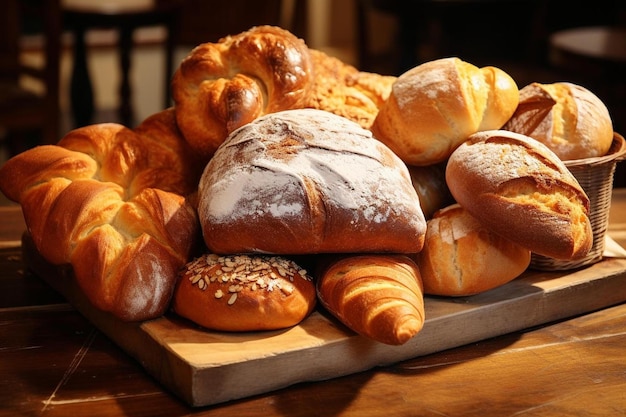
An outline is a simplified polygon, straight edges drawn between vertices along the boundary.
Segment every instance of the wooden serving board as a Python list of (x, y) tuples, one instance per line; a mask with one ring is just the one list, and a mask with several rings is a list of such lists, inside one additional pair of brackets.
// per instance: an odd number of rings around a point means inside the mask
[(472, 297), (454, 298), (425, 297), (426, 320), (423, 330), (403, 346), (390, 346), (371, 341), (346, 329), (331, 317), (319, 312), (314, 313), (298, 326), (282, 331), (231, 334), (207, 331), (173, 315), (141, 323), (125, 323), (92, 307), (74, 283), (69, 269), (54, 267), (44, 261), (27, 239), (23, 243), (24, 259), (33, 271), (64, 296), (81, 313), (137, 361), (161, 383), (192, 406), (210, 405), (272, 391), (300, 382), (324, 380), (394, 363), (603, 308), (626, 301), (626, 259), (608, 259), (580, 270), (567, 272), (544, 272), (528, 271), (521, 277), (501, 287)]

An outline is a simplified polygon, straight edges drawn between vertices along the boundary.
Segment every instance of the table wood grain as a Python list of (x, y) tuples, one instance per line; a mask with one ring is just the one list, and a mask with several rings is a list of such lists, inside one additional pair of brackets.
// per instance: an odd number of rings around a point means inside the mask
[[(0, 407), (0, 416), (29, 416), (171, 416), (188, 415), (211, 416), (376, 416), (380, 415), (455, 416), (600, 416), (626, 415), (626, 303), (579, 316), (365, 372), (321, 382), (303, 383), (263, 395), (209, 407), (191, 408), (171, 394), (143, 371), (142, 366), (127, 355), (42, 282), (23, 268), (20, 248), (15, 246), (24, 229), (19, 207), (0, 207), (0, 242), (14, 242), (0, 247)], [(626, 246), (626, 189), (614, 190), (610, 220), (609, 233), (621, 246)]]

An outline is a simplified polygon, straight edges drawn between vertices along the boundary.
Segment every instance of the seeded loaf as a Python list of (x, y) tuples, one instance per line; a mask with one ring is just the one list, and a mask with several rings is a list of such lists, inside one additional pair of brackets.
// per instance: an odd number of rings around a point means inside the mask
[(563, 82), (550, 84), (531, 83), (520, 90), (520, 102), (515, 112), (502, 129), (509, 130), (529, 136), (543, 143), (563, 160), (572, 160), (603, 156), (608, 152), (613, 140), (613, 129), (611, 117), (604, 103), (594, 94), (590, 90), (575, 84)]
[(312, 312), (316, 304), (315, 286), (310, 275), (294, 261), (281, 257), (237, 255), (233, 256), (220, 256), (213, 254), (205, 254), (188, 263), (182, 271), (175, 290), (172, 306), (174, 312), (206, 328), (221, 331), (255, 331), (280, 329), (296, 325)]
[(495, 67), (486, 67), (480, 68), (454, 57), (430, 61), (413, 68), (399, 76), (393, 84), (389, 98), (381, 107), (371, 128), (375, 137), (386, 144), (408, 165), (429, 165), (444, 162), (455, 148), (463, 142), (469, 135), (481, 130), (500, 129), (516, 109), (519, 98), (518, 87), (512, 78), (504, 71)]
[(446, 170), (446, 181), (455, 200), (490, 230), (517, 243), (538, 254), (557, 259), (575, 259), (585, 256), (591, 248), (593, 235), (589, 218), (589, 199), (576, 179), (557, 156), (543, 144), (524, 135), (504, 130), (477, 132), (454, 151), (448, 162)]
[(200, 181), (198, 192), (199, 201), (198, 212), (205, 242), (210, 251), (219, 254), (246, 253), (296, 254), (370, 252), (414, 253), (422, 249), (425, 230), (425, 221), (417, 194), (411, 183), (407, 167), (395, 154), (355, 122), (323, 110), (301, 109), (268, 114), (233, 132), (216, 153), (207, 166)]
[(459, 204), (453, 204), (436, 212), (427, 224), (427, 231), (424, 249), (415, 256), (421, 275), (425, 294), (444, 296), (466, 296), (480, 293), (501, 286), (522, 274), (530, 264), (531, 254), (529, 250), (510, 240), (491, 231), (487, 228)]
[(405, 343), (421, 331), (425, 319), (423, 291), (420, 273), (415, 262), (406, 256), (398, 255), (369, 254), (367, 255), (348, 255), (328, 260), (321, 267), (316, 284), (319, 302), (342, 323), (357, 333), (379, 342), (391, 345), (400, 345)]

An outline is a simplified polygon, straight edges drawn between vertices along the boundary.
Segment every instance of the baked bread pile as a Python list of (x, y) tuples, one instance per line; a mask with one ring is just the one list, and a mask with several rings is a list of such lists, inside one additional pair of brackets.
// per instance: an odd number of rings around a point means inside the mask
[(263, 115), (289, 109), (312, 108), (324, 110), (346, 117), (367, 128), (372, 124), (380, 106), (388, 96), (395, 77), (362, 72), (320, 51), (309, 49), (303, 41), (284, 29), (268, 26), (259, 26), (237, 35), (225, 37), (217, 42), (202, 44), (193, 49), (181, 63), (172, 79), (172, 95), (175, 103), (178, 125), (193, 149), (207, 161), (230, 133), (239, 127)]
[[(423, 295), (464, 296), (492, 289), (519, 276), (528, 266), (531, 252), (561, 258), (577, 258), (590, 249), (589, 199), (561, 160), (567, 157), (589, 157), (579, 150), (605, 151), (611, 120), (588, 91), (573, 85), (542, 86), (534, 84), (520, 91), (511, 76), (496, 67), (480, 68), (454, 57), (424, 63), (397, 78), (364, 72), (313, 49), (284, 29), (263, 26), (194, 48), (181, 63), (171, 82), (175, 106), (152, 116), (134, 130), (115, 124), (93, 125), (70, 132), (57, 145), (38, 147), (15, 157), (0, 169), (0, 190), (22, 205), (29, 232), (42, 255), (52, 264), (71, 264), (77, 281), (94, 306), (125, 320), (144, 320), (162, 315), (168, 309), (206, 328), (223, 331), (244, 331), (277, 329), (296, 325), (320, 305), (353, 331), (384, 344), (403, 344), (415, 336), (425, 323)], [(576, 151), (560, 157), (553, 144), (565, 137)]]

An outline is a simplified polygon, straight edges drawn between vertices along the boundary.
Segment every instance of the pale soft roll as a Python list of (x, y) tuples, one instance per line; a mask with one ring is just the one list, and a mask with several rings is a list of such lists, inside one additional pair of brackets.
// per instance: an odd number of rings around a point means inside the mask
[(553, 151), (561, 160), (572, 160), (603, 156), (608, 152), (613, 140), (613, 130), (612, 121), (608, 110), (604, 103), (594, 94), (584, 87), (570, 83), (560, 82), (551, 84), (533, 83), (520, 89), (520, 103), (510, 120), (505, 124), (504, 129), (524, 134), (541, 142)]
[(513, 241), (538, 254), (558, 259), (575, 259), (585, 256), (591, 248), (593, 237), (589, 216), (590, 200), (576, 179), (557, 156), (543, 144), (527, 136), (504, 130), (477, 132), (455, 150), (447, 163), (446, 180), (454, 199), (489, 229)]
[(415, 262), (406, 256), (394, 255), (363, 255), (359, 256), (349, 256), (333, 260), (320, 272), (317, 283), (318, 296), (322, 305), (345, 325), (357, 333), (379, 342), (391, 345), (400, 345), (405, 343), (421, 331), (425, 318), (423, 291), (420, 274)]
[(424, 248), (416, 257), (422, 279), (425, 294), (444, 296), (466, 296), (480, 293), (503, 285), (521, 275), (530, 264), (531, 252), (518, 244), (489, 230), (459, 204), (453, 204), (436, 212), (428, 222), (426, 238)]
[(479, 68), (457, 58), (444, 58), (422, 64), (402, 74), (394, 83), (389, 98), (381, 108), (371, 128), (375, 136), (386, 144), (405, 162), (410, 165), (429, 165), (445, 161), (454, 149), (470, 135), (478, 131), (501, 128), (514, 112), (518, 104), (519, 94), (517, 85), (507, 73), (496, 67), (487, 67)]
[(303, 254), (321, 253), (380, 252), (414, 253), (421, 250), (426, 227), (418, 196), (412, 185), (407, 167), (395, 154), (355, 122), (328, 112), (314, 109), (298, 109), (266, 115), (232, 133), (218, 150), (205, 169), (198, 187), (199, 204), (198, 212), (206, 245), (213, 252), (220, 254), (243, 253)]

